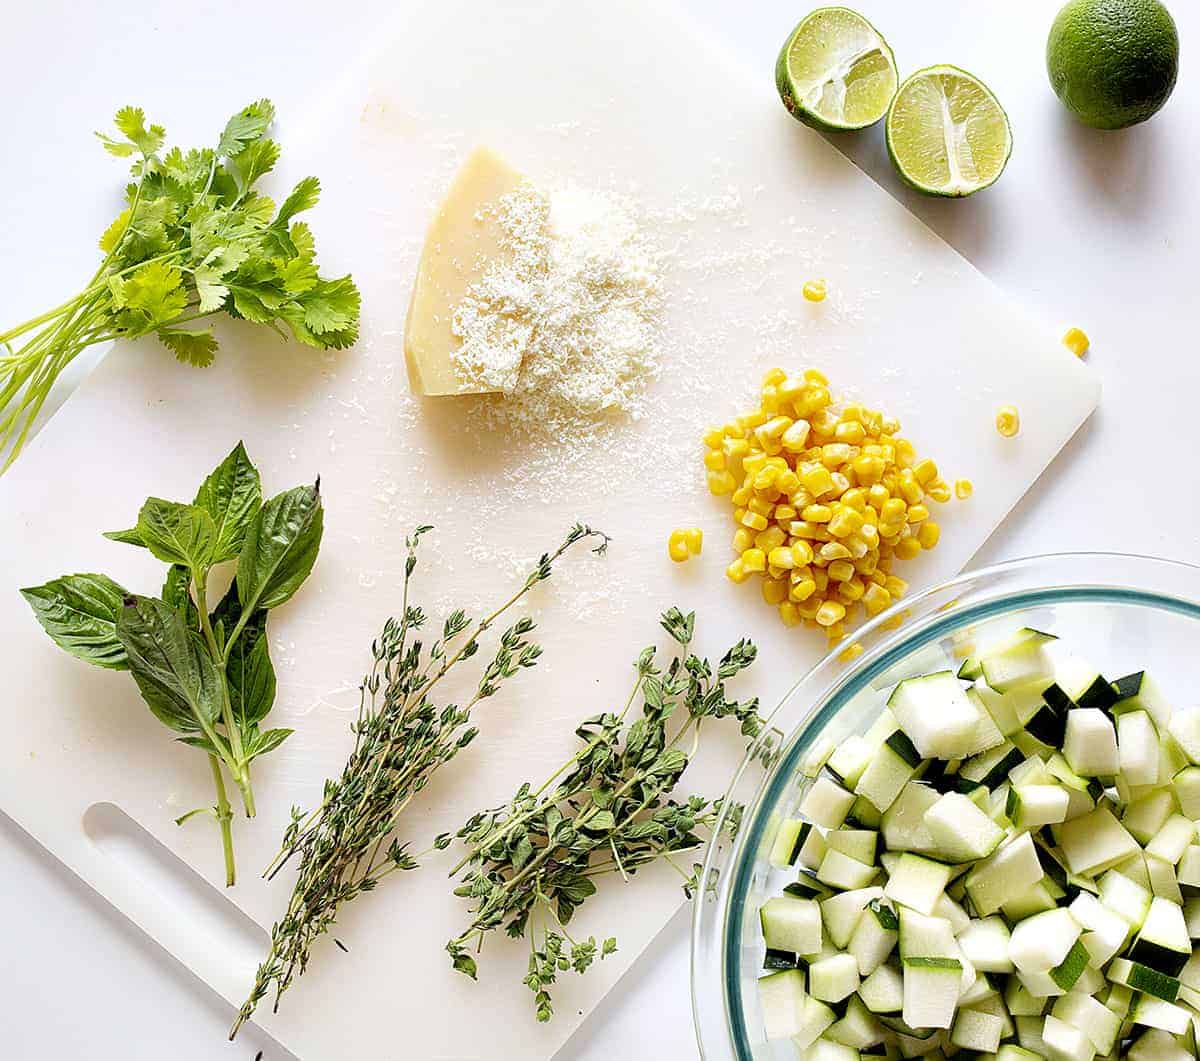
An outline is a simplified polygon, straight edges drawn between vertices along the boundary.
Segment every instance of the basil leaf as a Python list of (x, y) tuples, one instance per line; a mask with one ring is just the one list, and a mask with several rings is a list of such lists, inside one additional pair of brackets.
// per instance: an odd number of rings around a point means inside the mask
[(146, 547), (141, 535), (136, 527), (125, 530), (108, 532), (103, 532), (103, 537), (116, 542), (128, 544), (140, 547)]
[(262, 498), (260, 475), (246, 453), (243, 443), (239, 442), (235, 448), (207, 478), (197, 492), (193, 505), (210, 513), (215, 525), (215, 540), (212, 562), (217, 563), (236, 557), (241, 550), (248, 525), (261, 506)]
[(161, 722), (180, 733), (200, 730), (200, 719), (214, 722), (220, 711), (220, 674), (197, 633), (188, 630), (180, 613), (162, 600), (131, 595), (125, 598), (117, 623), (117, 635), (125, 649), (133, 676), (149, 708)]
[(268, 640), (261, 633), (248, 641), (246, 631), (235, 644), (226, 667), (233, 716), (242, 729), (261, 720), (270, 712), (276, 693), (276, 677), (269, 654)]
[(236, 580), (239, 599), (245, 606), (255, 610), (274, 608), (288, 600), (305, 580), (313, 567), (323, 532), (323, 514), (318, 481), (315, 485), (293, 488), (270, 499), (261, 508), (250, 525), (239, 561)]
[(285, 741), (295, 730), (286, 728), (271, 729), (260, 733), (255, 725), (249, 735), (249, 739), (246, 743), (246, 753), (249, 760), (272, 751)]
[(66, 576), (51, 581), (41, 586), (26, 588), (20, 591), (33, 610), (37, 620), (56, 645), (77, 658), (108, 669), (121, 670), (128, 668), (126, 653), (116, 633), (117, 619), (127, 592), (118, 584), (102, 574), (85, 573)]
[(139, 512), (137, 531), (152, 554), (166, 563), (183, 565), (194, 571), (205, 571), (211, 566), (216, 537), (216, 527), (211, 515), (201, 507), (150, 497)]

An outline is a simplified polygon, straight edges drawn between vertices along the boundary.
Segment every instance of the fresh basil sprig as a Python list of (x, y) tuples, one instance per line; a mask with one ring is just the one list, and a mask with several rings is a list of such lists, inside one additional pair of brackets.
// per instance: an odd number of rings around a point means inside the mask
[[(275, 700), (276, 681), (266, 636), (267, 612), (289, 600), (312, 570), (323, 533), (323, 509), (318, 485), (295, 487), (263, 502), (260, 475), (240, 442), (203, 483), (191, 505), (152, 497), (143, 504), (134, 528), (106, 534), (110, 539), (144, 548), (170, 566), (159, 598), (134, 595), (103, 574), (75, 574), (21, 591), (50, 638), (69, 654), (100, 667), (130, 671), (146, 704), (158, 720), (181, 735), (178, 740), (208, 752), (216, 789), (216, 804), (189, 812), (177, 820), (180, 824), (198, 813), (212, 813), (221, 828), (227, 885), (235, 883), (230, 807), (225, 788), (226, 771), (240, 790), (247, 818), (256, 814), (249, 764), (278, 746), (292, 733), (291, 729), (260, 729)], [(217, 564), (237, 559), (237, 574), (213, 610), (208, 603), (209, 576)]]

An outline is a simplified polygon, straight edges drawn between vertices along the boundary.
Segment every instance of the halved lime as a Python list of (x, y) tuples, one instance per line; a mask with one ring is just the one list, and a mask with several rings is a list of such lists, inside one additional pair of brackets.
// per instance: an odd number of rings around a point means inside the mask
[(1004, 169), (1012, 150), (1012, 136), (1007, 116), (992, 92), (974, 76), (954, 66), (942, 65), (922, 69), (904, 81), (889, 108), (885, 129), (889, 153), (903, 180), (919, 191), (936, 196), (963, 197), (987, 187), (996, 181)]
[(782, 48), (776, 64), (776, 84), (783, 103), (795, 118), (819, 129), (854, 130), (867, 127), (884, 116), (896, 90), (898, 78), (893, 52), (875, 28), (858, 13), (843, 7), (827, 7), (814, 10), (795, 27)]

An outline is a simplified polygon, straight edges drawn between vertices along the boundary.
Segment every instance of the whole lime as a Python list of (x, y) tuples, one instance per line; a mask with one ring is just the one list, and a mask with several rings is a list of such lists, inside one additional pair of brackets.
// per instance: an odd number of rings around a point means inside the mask
[(1178, 74), (1179, 42), (1175, 22), (1160, 0), (1071, 0), (1058, 12), (1047, 39), (1046, 60), (1050, 83), (1063, 104), (1085, 124), (1100, 129), (1122, 128), (1147, 120), (1163, 106), (1173, 90)]

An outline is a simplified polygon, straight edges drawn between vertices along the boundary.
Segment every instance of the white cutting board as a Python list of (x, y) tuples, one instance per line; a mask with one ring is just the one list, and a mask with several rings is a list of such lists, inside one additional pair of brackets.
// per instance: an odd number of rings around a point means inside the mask
[[(321, 175), (326, 199), (312, 219), (327, 271), (352, 269), (364, 293), (364, 339), (355, 350), (325, 356), (229, 324), (217, 365), (203, 372), (179, 366), (151, 343), (117, 346), (0, 484), (0, 664), (7, 679), (0, 758), (0, 807), (226, 999), (241, 1002), (270, 923), (285, 904), (292, 876), (260, 882), (293, 804), (312, 807), (324, 778), (341, 770), (370, 640), (398, 603), (404, 533), (419, 522), (434, 523), (417, 587), (430, 611), (490, 603), (515, 586), (517, 569), (581, 518), (614, 535), (609, 557), (570, 556), (535, 600), (545, 661), (481, 713), (482, 738), (428, 788), (407, 819), (416, 846), (551, 771), (573, 748), (573, 723), (624, 698), (637, 650), (656, 638), (656, 612), (673, 603), (698, 608), (701, 647), (714, 651), (749, 633), (764, 653), (750, 687), (770, 706), (824, 651), (820, 638), (782, 628), (751, 586), (734, 587), (722, 577), (730, 531), (727, 503), (707, 496), (699, 459), (701, 430), (745, 407), (766, 367), (822, 367), (839, 387), (898, 414), (921, 451), (977, 485), (971, 501), (944, 506), (942, 545), (901, 572), (919, 588), (959, 571), (1095, 406), (1099, 387), (1087, 368), (819, 136), (791, 121), (776, 100), (768, 71), (743, 71), (672, 9), (625, 0), (566, 5), (439, 0), (379, 30), (376, 60), (346, 74), (316, 122), (282, 129), (292, 170)], [(670, 259), (667, 363), (643, 422), (598, 436), (590, 457), (564, 468), (559, 455), (488, 434), (458, 400), (418, 402), (408, 396), (401, 350), (402, 319), (425, 222), (457, 163), (478, 142), (490, 143), (535, 177), (619, 188), (638, 198)], [(160, 570), (139, 551), (102, 540), (99, 532), (128, 525), (146, 494), (184, 498), (240, 437), (274, 491), (321, 474), (327, 510), (325, 541), (312, 580), (271, 622), (280, 689), (272, 722), (298, 731), (257, 769), (258, 821), (234, 824), (241, 883), (222, 892), (217, 831), (203, 819), (175, 828), (172, 817), (212, 798), (205, 758), (175, 743), (141, 705), (128, 675), (102, 672), (65, 658), (41, 633), (15, 589), (75, 570), (102, 570), (143, 593), (158, 589)], [(465, 906), (449, 894), (446, 855), (353, 904), (336, 930), (349, 955), (325, 942), (277, 1016), (264, 1005), (259, 1022), (305, 1061), (358, 1057), (547, 1059), (660, 928), (682, 898), (671, 872), (643, 874), (629, 892), (615, 879), (578, 914), (579, 931), (619, 935), (620, 951), (583, 978), (563, 977), (552, 1024), (535, 1025), (523, 976), (524, 945), (492, 940), (475, 985), (451, 971), (441, 946), (465, 924)], [(686, 786), (717, 795), (737, 755), (736, 737), (712, 729), (715, 749)], [(665, 539), (672, 526), (699, 524), (707, 533), (704, 557), (679, 568), (666, 560)], [(996, 406), (1009, 401), (1022, 410), (1022, 436), (1007, 442), (991, 426)], [(799, 298), (804, 279), (826, 277), (831, 297), (816, 307)], [(172, 879), (170, 852), (197, 871)]]

